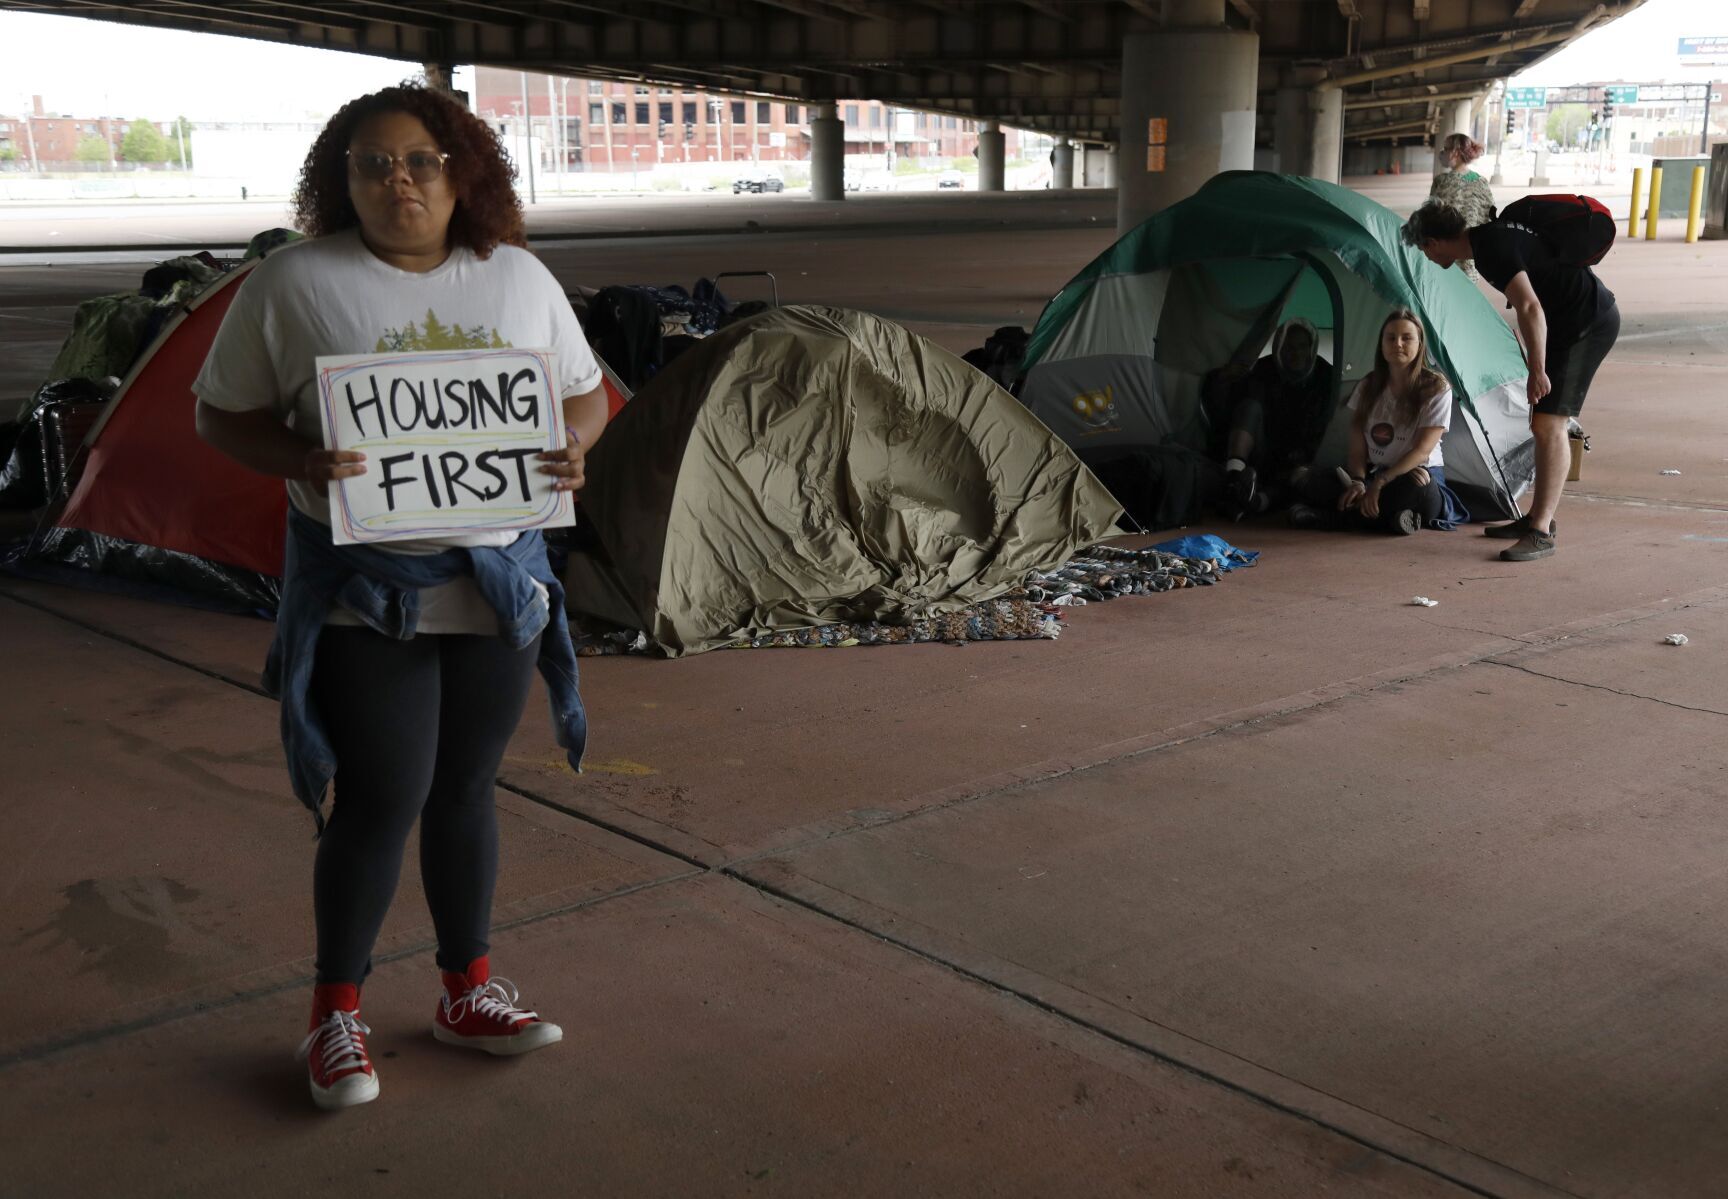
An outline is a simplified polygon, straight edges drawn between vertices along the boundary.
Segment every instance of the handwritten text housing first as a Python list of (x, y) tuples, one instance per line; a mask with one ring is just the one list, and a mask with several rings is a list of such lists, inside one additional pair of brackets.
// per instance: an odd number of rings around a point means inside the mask
[(342, 481), (334, 524), (340, 540), (391, 540), (440, 532), (518, 529), (560, 523), (569, 503), (533, 465), (537, 454), (560, 447), (563, 433), (550, 352), (503, 349), (363, 355), (318, 361), (327, 441), (332, 448), (365, 452), (370, 468), (365, 476)]

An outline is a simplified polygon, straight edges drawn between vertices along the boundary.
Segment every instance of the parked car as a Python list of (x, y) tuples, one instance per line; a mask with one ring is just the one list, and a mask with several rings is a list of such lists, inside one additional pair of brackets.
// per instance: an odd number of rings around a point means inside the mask
[(938, 189), (963, 189), (965, 185), (965, 179), (963, 173), (957, 170), (951, 169), (942, 172), (938, 178), (937, 185)]
[(777, 173), (770, 171), (745, 171), (734, 180), (733, 187), (734, 194), (745, 192), (757, 193), (772, 192), (776, 193), (783, 192), (785, 187), (784, 181)]

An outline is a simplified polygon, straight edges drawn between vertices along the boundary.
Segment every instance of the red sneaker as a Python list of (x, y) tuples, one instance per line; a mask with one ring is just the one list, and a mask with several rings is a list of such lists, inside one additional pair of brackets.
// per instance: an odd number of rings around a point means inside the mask
[(334, 1110), (369, 1102), (379, 1095), (379, 1084), (365, 1047), (364, 1036), (372, 1030), (358, 1019), (358, 987), (353, 984), (322, 984), (315, 987), (313, 1011), (308, 1034), (299, 1047), (296, 1057), (308, 1063), (310, 1089), (314, 1103), (323, 1110)]
[(516, 1055), (561, 1041), (562, 1028), (539, 1018), (536, 1013), (515, 1007), (519, 994), (516, 987), (506, 979), (491, 979), (487, 957), (481, 957), (472, 962), (465, 973), (441, 972), (445, 993), (440, 1002), (433, 1028), (434, 1038), (446, 1044), (474, 1048), (495, 1055)]

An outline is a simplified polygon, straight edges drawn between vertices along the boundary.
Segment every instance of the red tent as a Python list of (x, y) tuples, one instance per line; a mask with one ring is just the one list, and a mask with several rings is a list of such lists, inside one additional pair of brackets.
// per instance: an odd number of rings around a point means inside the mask
[[(135, 363), (86, 441), (84, 461), (74, 491), (55, 525), (61, 530), (94, 534), (146, 549), (169, 550), (208, 562), (272, 577), (280, 575), (284, 545), (286, 496), (282, 482), (251, 472), (204, 442), (195, 432), (193, 384), (227, 309), (257, 260), (226, 273), (175, 316)], [(621, 409), (629, 394), (602, 362), (611, 417)]]

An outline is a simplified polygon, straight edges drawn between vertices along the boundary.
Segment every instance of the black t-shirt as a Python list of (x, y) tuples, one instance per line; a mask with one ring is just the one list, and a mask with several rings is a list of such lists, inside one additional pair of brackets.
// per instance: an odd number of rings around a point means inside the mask
[(1543, 309), (1551, 345), (1563, 345), (1577, 340), (1599, 317), (1614, 305), (1616, 299), (1589, 268), (1572, 266), (1558, 262), (1536, 234), (1495, 222), (1468, 230), (1476, 268), (1502, 294), (1519, 272), (1527, 273), (1534, 292)]

